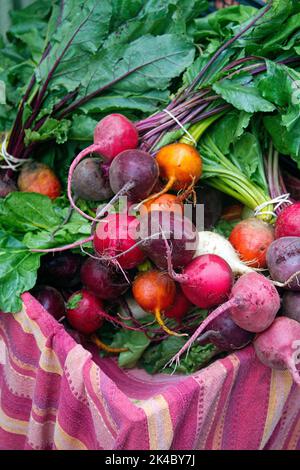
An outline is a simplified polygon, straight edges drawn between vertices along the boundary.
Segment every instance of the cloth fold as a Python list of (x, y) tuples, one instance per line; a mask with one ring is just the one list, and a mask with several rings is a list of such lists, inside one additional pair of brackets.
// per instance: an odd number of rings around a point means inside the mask
[(23, 297), (23, 310), (15, 315), (0, 313), (0, 449), (127, 449), (172, 450), (212, 449), (300, 449), (300, 388), (294, 385), (288, 372), (272, 371), (261, 364), (256, 358), (252, 345), (215, 363), (191, 376), (157, 374), (152, 377), (141, 369), (121, 370), (113, 359), (101, 359), (92, 345), (89, 351), (78, 343), (63, 327), (54, 320), (30, 294), (26, 293)]

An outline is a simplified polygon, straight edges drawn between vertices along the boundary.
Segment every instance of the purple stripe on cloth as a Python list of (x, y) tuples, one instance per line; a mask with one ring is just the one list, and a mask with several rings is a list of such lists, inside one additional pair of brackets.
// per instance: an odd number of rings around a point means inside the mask
[[(291, 379), (287, 372), (273, 372), (258, 362), (252, 346), (220, 360), (191, 376), (171, 376), (160, 374), (151, 376), (141, 369), (121, 370), (113, 359), (101, 359), (96, 349), (92, 347), (88, 350), (80, 344), (60, 325), (28, 293), (23, 296), (24, 309), (16, 315), (0, 314), (0, 337), (2, 349), (0, 371), (0, 449), (118, 449), (122, 450), (145, 449), (220, 449), (299, 448), (300, 418), (299, 414), (300, 388), (294, 386), (290, 392)], [(277, 395), (276, 383), (280, 389)]]
[(223, 449), (236, 449), (251, 450), (259, 449), (262, 437), (268, 408), (271, 370), (262, 365), (256, 358), (252, 347), (249, 347), (239, 352), (238, 356), (241, 363), (232, 392), (224, 428), (223, 441)]

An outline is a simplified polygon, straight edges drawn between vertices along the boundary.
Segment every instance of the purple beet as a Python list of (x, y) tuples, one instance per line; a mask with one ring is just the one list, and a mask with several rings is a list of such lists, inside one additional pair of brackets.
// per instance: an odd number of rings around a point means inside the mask
[(50, 286), (36, 286), (31, 292), (32, 294), (41, 304), (54, 318), (58, 320), (65, 315), (65, 305), (64, 300), (60, 292), (56, 289)]
[(10, 193), (18, 190), (15, 182), (10, 176), (11, 170), (0, 170), (0, 198), (4, 198), (5, 197)]
[(300, 292), (298, 291), (288, 291), (284, 293), (282, 300), (282, 311), (283, 315), (299, 322), (300, 324)]
[(109, 174), (110, 186), (115, 194), (123, 195), (127, 195), (131, 201), (136, 202), (143, 200), (149, 196), (158, 180), (159, 172), (158, 166), (155, 159), (148, 153), (137, 149), (138, 150), (127, 150), (122, 152), (115, 157), (110, 165)]
[(92, 258), (88, 258), (81, 267), (81, 280), (83, 284), (87, 288), (101, 299), (117, 299), (129, 288), (129, 284), (127, 283), (123, 273), (111, 265), (105, 264), (102, 262)]
[(72, 179), (72, 188), (78, 197), (85, 200), (98, 201), (105, 200), (112, 197), (113, 193), (110, 187), (109, 181), (107, 164), (104, 164), (100, 158), (87, 158), (81, 161), (77, 166), (74, 171)]
[(41, 267), (39, 271), (39, 278), (44, 282), (51, 285), (68, 288), (72, 287), (78, 284), (80, 280), (80, 269), (84, 258), (80, 255), (69, 252), (61, 252), (63, 253), (52, 254), (48, 254), (42, 258)]
[(166, 211), (152, 211), (141, 217), (139, 228), (139, 240), (143, 241), (140, 247), (145, 253), (156, 265), (159, 269), (167, 269), (167, 252), (165, 239), (167, 240), (172, 250), (172, 265), (174, 269), (179, 269), (184, 267), (193, 259), (196, 249), (198, 241), (198, 232), (192, 223), (189, 218), (183, 216), (177, 213)]
[(230, 351), (243, 348), (252, 341), (255, 335), (254, 333), (251, 333), (239, 327), (230, 317), (229, 313), (225, 313), (224, 315), (218, 317), (210, 323), (209, 328), (203, 335), (199, 337), (199, 342), (205, 341), (213, 343), (217, 347), (222, 351)]

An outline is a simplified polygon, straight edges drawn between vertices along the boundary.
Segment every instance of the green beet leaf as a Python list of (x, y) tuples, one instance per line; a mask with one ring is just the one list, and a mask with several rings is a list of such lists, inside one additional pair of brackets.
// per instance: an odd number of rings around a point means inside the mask
[(45, 230), (51, 231), (60, 223), (61, 219), (55, 212), (53, 204), (47, 196), (35, 193), (31, 193), (13, 192), (4, 199), (0, 199), (0, 227), (4, 227), (14, 232), (21, 232)]
[[(186, 342), (186, 338), (170, 336), (160, 343), (152, 345), (146, 350), (141, 359), (141, 363), (148, 373), (154, 374), (159, 372), (170, 373), (174, 373), (174, 367), (165, 367), (168, 362), (184, 345)], [(176, 372), (179, 373), (189, 374), (195, 372), (208, 363), (211, 358), (215, 355), (216, 351), (214, 346), (210, 344), (204, 346), (194, 345), (190, 348), (189, 354), (181, 359), (179, 364), (176, 368)]]
[(267, 130), (271, 137), (275, 147), (280, 153), (291, 156), (297, 164), (300, 170), (300, 118), (294, 120), (293, 125), (289, 130), (283, 123), (280, 114), (276, 114), (275, 116), (265, 116), (264, 120), (264, 124)]
[(18, 312), (22, 306), (20, 295), (24, 292), (29, 290), (35, 285), (37, 276), (37, 271), (39, 267), (41, 254), (37, 253), (31, 253), (25, 245), (12, 236), (0, 230), (0, 281), (1, 285), (0, 294), (0, 310), (6, 312)]
[(241, 74), (241, 76), (230, 79), (224, 79), (214, 84), (213, 88), (215, 92), (222, 96), (223, 99), (238, 109), (248, 113), (261, 112), (270, 112), (275, 110), (275, 106), (269, 101), (263, 98), (258, 89), (253, 82), (251, 76), (247, 74)]
[(120, 367), (131, 368), (135, 366), (147, 347), (148, 347), (150, 343), (150, 339), (142, 332), (130, 330), (123, 329), (118, 331), (114, 336), (114, 340), (110, 346), (116, 348), (122, 347), (123, 348), (128, 348), (128, 351), (120, 353), (118, 361)]

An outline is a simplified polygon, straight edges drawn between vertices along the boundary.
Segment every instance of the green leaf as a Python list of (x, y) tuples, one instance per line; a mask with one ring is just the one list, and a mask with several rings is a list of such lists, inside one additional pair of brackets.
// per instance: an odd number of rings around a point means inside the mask
[[(262, 43), (262, 52), (265, 56), (268, 53), (281, 49), (284, 50), (290, 50), (296, 42), (299, 31), (300, 13), (294, 15), (289, 18), (284, 22), (284, 18), (282, 16), (280, 27), (273, 29), (273, 33), (270, 38)], [(292, 34), (295, 32), (297, 33), (296, 37)], [(285, 9), (285, 15), (287, 12)]]
[(208, 0), (134, 0), (129, 2), (126, 0), (115, 0), (113, 3), (112, 25), (115, 32), (109, 39), (108, 44), (119, 42), (125, 43), (136, 39), (141, 36), (148, 34), (159, 35), (169, 32), (174, 32), (184, 34), (189, 23), (197, 16), (198, 16), (208, 8)]
[(102, 49), (92, 57), (88, 64), (82, 71), (77, 68), (76, 73), (68, 69), (66, 78), (64, 70), (59, 77), (53, 79), (53, 86), (68, 86), (69, 90), (78, 86), (78, 78), (82, 73), (80, 92), (78, 96), (78, 100), (109, 86), (110, 90), (137, 95), (145, 93), (154, 89), (159, 90), (164, 90), (169, 86), (171, 79), (183, 72), (193, 61), (194, 53), (194, 47), (184, 38), (170, 34), (155, 37), (150, 35), (139, 38), (129, 44), (118, 44), (112, 49)]
[(125, 347), (123, 348), (128, 348), (128, 351), (122, 352), (119, 356), (118, 362), (121, 368), (122, 367), (130, 368), (134, 367), (150, 343), (150, 339), (142, 332), (130, 330), (122, 329), (115, 334), (113, 342), (110, 346), (114, 348)]
[(13, 192), (4, 199), (0, 199), (0, 227), (5, 228), (8, 232), (23, 236), (23, 242), (29, 249), (40, 248), (50, 248), (64, 245), (87, 238), (90, 234), (90, 223), (74, 210), (68, 222), (64, 223), (68, 213), (69, 207), (61, 208), (58, 201), (52, 202), (48, 197), (35, 193)]
[(213, 231), (225, 237), (225, 238), (229, 238), (231, 232), (237, 223), (240, 222), (240, 219), (229, 221), (221, 219), (220, 219), (213, 229)]
[(143, 113), (151, 114), (157, 110), (157, 106), (167, 105), (169, 102), (169, 92), (166, 90), (162, 91), (158, 90), (151, 90), (144, 93), (134, 94), (133, 91), (124, 93), (108, 93), (102, 96), (97, 97), (79, 107), (80, 111), (82, 111), (86, 114), (99, 114), (113, 112), (117, 110), (126, 114), (127, 110), (139, 111)]
[(35, 285), (37, 276), (38, 267), (39, 269), (41, 253), (32, 253), (17, 239), (1, 230), (0, 233), (0, 281), (1, 285), (0, 294), (0, 309), (5, 312), (18, 312), (22, 307), (20, 296), (23, 292), (30, 290)]
[(297, 164), (300, 170), (300, 118), (294, 120), (293, 125), (290, 129), (283, 125), (282, 120), (280, 114), (273, 116), (264, 116), (264, 124), (273, 141), (275, 147), (277, 151), (285, 155), (290, 155)]
[(38, 62), (43, 51), (44, 45), (44, 38), (46, 34), (47, 22), (50, 16), (52, 7), (50, 0), (38, 0), (31, 5), (23, 9), (13, 10), (11, 12), (12, 25), (8, 33), (9, 40), (18, 44), (19, 49), (24, 49), (24, 51), (32, 57), (35, 62)]
[(221, 39), (232, 34), (232, 28), (235, 26), (240, 25), (251, 18), (256, 11), (256, 9), (252, 7), (244, 5), (236, 5), (218, 10), (203, 17), (197, 18), (194, 20), (189, 29), (189, 33), (194, 37), (195, 41), (200, 42), (200, 41), (205, 43), (212, 38), (218, 37)]
[(66, 308), (69, 309), (73, 309), (77, 308), (79, 304), (83, 297), (81, 293), (77, 293), (79, 294), (75, 294), (70, 297), (66, 305)]
[(74, 140), (91, 142), (92, 144), (94, 130), (98, 122), (98, 121), (89, 116), (83, 115), (79, 115), (75, 114), (72, 118), (72, 125), (70, 129), (69, 135), (69, 139)]
[(33, 142), (42, 142), (48, 140), (55, 140), (59, 144), (66, 142), (68, 138), (68, 132), (71, 126), (71, 121), (64, 119), (59, 121), (52, 118), (48, 118), (38, 131), (33, 131), (29, 129), (25, 129), (25, 145), (27, 146)]
[(82, 141), (73, 141), (69, 140), (64, 144), (56, 145), (46, 145), (42, 152), (38, 151), (34, 154), (36, 160), (40, 161), (50, 166), (58, 177), (61, 182), (66, 186), (68, 174), (71, 163), (76, 155), (90, 143), (92, 143), (92, 140)]
[(6, 89), (5, 82), (1, 80), (0, 81), (0, 105), (2, 105), (6, 104)]
[[(77, 213), (73, 213), (69, 222), (63, 225), (59, 230), (57, 225), (53, 230), (41, 230), (35, 233), (29, 231), (24, 237), (23, 242), (29, 249), (44, 249), (57, 247), (67, 245), (87, 238), (91, 232), (91, 227), (89, 222)], [(64, 212), (65, 214), (68, 210), (67, 208)], [(62, 223), (64, 219), (62, 217), (61, 222)], [(55, 236), (52, 235), (55, 230)], [(86, 248), (89, 245), (85, 245)]]
[(31, 193), (13, 192), (4, 199), (0, 199), (0, 227), (5, 227), (9, 230), (19, 232), (46, 230), (50, 231), (60, 224), (61, 218), (55, 213), (53, 204), (47, 196), (35, 193)]
[[(268, 40), (273, 38), (275, 33), (283, 29), (283, 25), (285, 25), (289, 16), (295, 12), (297, 2), (294, 0), (273, 0), (270, 10), (259, 20), (255, 27), (250, 30), (249, 33), (242, 37), (238, 42), (239, 45), (244, 45), (246, 54), (264, 55), (265, 45), (268, 44)], [(277, 41), (272, 50), (275, 51), (278, 47), (278, 43)]]
[(285, 106), (290, 103), (293, 90), (292, 85), (292, 80), (288, 73), (289, 69), (285, 66), (276, 64), (270, 60), (266, 61), (267, 68), (267, 72), (259, 79), (257, 87), (263, 97), (269, 101), (279, 106)]
[(262, 97), (257, 88), (253, 83), (250, 75), (244, 74), (236, 78), (222, 80), (214, 84), (213, 88), (215, 92), (222, 96), (223, 99), (238, 109), (249, 113), (258, 112), (270, 112), (276, 109), (274, 105)]
[[(169, 373), (173, 373), (174, 368), (165, 368), (165, 366), (170, 359), (183, 347), (186, 342), (185, 338), (171, 336), (159, 343), (149, 347), (142, 356), (141, 363), (148, 373), (154, 374), (160, 372)], [(176, 370), (177, 373), (182, 373), (189, 374), (194, 372), (205, 366), (215, 353), (215, 347), (210, 344), (203, 346), (193, 345), (190, 349), (188, 355), (181, 358), (180, 363)]]
[(229, 151), (230, 145), (236, 141), (243, 133), (245, 128), (247, 128), (249, 124), (252, 115), (243, 111), (233, 110), (229, 112), (219, 120), (213, 126), (210, 130), (210, 135), (218, 147), (222, 149), (223, 153), (226, 155)]
[(94, 55), (109, 31), (109, 24), (112, 11), (111, 2), (104, 0), (99, 1), (95, 0), (87, 0), (83, 1), (73, 0), (65, 0), (61, 6), (61, 17), (59, 25), (50, 39), (51, 51), (38, 67), (36, 71), (37, 81), (44, 82), (47, 78), (58, 58), (62, 58), (55, 72), (57, 77), (66, 72), (72, 73), (77, 79), (73, 81), (73, 86), (70, 86), (70, 81), (65, 77), (67, 91), (73, 90), (80, 84), (81, 76), (89, 61), (90, 55)]
[(245, 132), (233, 145), (232, 151), (230, 153), (230, 158), (238, 167), (247, 178), (252, 181), (258, 184), (267, 190), (265, 187), (264, 180), (260, 176), (260, 170), (263, 166), (263, 161), (261, 149), (259, 142), (255, 135), (249, 132)]
[(297, 124), (299, 117), (300, 111), (300, 107), (299, 105), (295, 106), (291, 105), (285, 114), (282, 114), (282, 123), (287, 129), (289, 131), (294, 127), (292, 126), (297, 125)]

